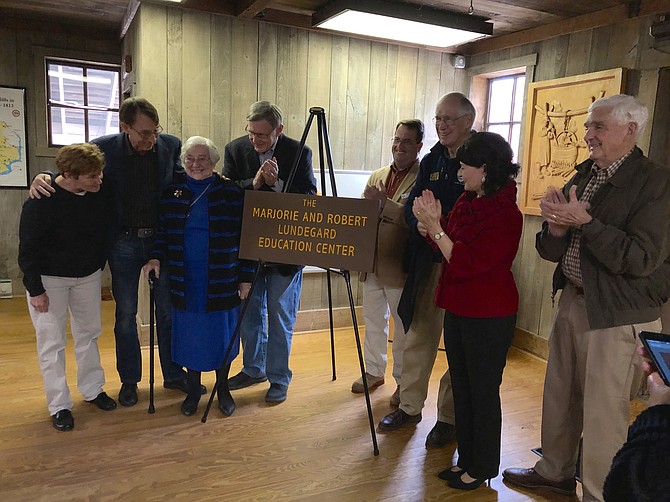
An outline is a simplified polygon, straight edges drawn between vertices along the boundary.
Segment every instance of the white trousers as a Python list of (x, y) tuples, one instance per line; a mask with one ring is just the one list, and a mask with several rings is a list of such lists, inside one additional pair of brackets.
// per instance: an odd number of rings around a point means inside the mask
[(368, 273), (364, 283), (363, 312), (366, 329), (364, 344), (366, 372), (377, 377), (384, 376), (387, 364), (387, 352), (389, 329), (389, 315), (393, 316), (393, 341), (392, 345), (393, 361), (393, 376), (397, 384), (400, 385), (404, 347), (406, 335), (403, 328), (402, 322), (397, 313), (397, 309), (403, 287), (397, 288), (387, 287), (382, 284), (374, 273)]
[(70, 312), (72, 334), (77, 365), (77, 386), (85, 400), (92, 400), (101, 392), (105, 382), (97, 341), (101, 333), (101, 270), (86, 277), (76, 278), (42, 276), (42, 281), (49, 299), (48, 312), (40, 313), (30, 305), (28, 294), (28, 304), (30, 313), (36, 332), (37, 351), (45, 389), (49, 412), (52, 416), (62, 409), (72, 409), (73, 403), (67, 383), (65, 357), (67, 313)]

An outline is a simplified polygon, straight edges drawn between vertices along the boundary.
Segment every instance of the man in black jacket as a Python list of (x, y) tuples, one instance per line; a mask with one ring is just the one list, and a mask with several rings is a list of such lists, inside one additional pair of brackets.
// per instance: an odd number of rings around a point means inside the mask
[[(243, 370), (229, 380), (229, 389), (234, 390), (269, 380), (271, 384), (265, 398), (268, 403), (280, 403), (285, 400), (292, 373), (288, 364), (292, 339), (302, 284), (302, 266), (293, 265), (267, 264), (255, 285), (241, 327), (241, 338), (243, 346)], [(282, 111), (268, 101), (260, 101), (251, 105), (247, 118), (246, 135), (232, 141), (225, 147), (223, 175), (236, 182), (245, 189), (308, 194), (316, 194), (316, 185), (311, 162), (312, 152), (306, 145), (300, 153), (299, 142), (282, 134), (283, 126)], [(291, 186), (285, 187), (298, 154), (300, 158)]]
[[(442, 256), (433, 252), (425, 240), (426, 229), (421, 227), (412, 211), (413, 201), (426, 189), (431, 190), (441, 202), (443, 215), (448, 213), (464, 190), (463, 182), (458, 176), (460, 164), (456, 157), (457, 150), (471, 134), (476, 111), (471, 102), (462, 93), (452, 92), (441, 97), (436, 105), (434, 120), (438, 141), (421, 161), (416, 183), (404, 207), (406, 223), (411, 230), (405, 257), (407, 272), (407, 277), (398, 307), (398, 313), (407, 332), (404, 352), (398, 408), (384, 417), (379, 424), (379, 430), (387, 432), (414, 425), (422, 419), (422, 410), (427, 396), (429, 381), (436, 357), (443, 329), (444, 311), (436, 306), (433, 298), (439, 275)], [(436, 423), (426, 438), (426, 447), (442, 447), (455, 439), (455, 415), (450, 373), (448, 369), (441, 378), (438, 393), (438, 411)]]

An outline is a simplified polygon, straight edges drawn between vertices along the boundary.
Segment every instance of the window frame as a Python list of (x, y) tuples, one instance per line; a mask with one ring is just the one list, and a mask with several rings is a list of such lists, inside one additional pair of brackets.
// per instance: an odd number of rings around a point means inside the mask
[[(472, 129), (480, 131), (486, 130), (484, 125), (488, 115), (489, 87), (489, 80), (506, 76), (525, 74), (524, 96), (527, 96), (528, 86), (533, 82), (538, 55), (534, 53), (524, 56), (470, 67), (466, 72), (470, 80), (470, 98), (477, 111), (477, 116)], [(525, 140), (526, 107), (524, 105), (522, 110), (519, 141), (516, 162), (523, 167), (524, 144)], [(520, 175), (516, 180), (520, 182)]]
[[(46, 140), (48, 148), (58, 148), (65, 145), (54, 142), (51, 117), (53, 108), (79, 110), (83, 111), (84, 117), (84, 141), (87, 142), (91, 141), (89, 126), (89, 112), (109, 112), (116, 113), (118, 118), (119, 108), (94, 106), (88, 104), (88, 83), (85, 79), (88, 71), (93, 70), (111, 71), (117, 74), (116, 82), (119, 107), (122, 99), (121, 65), (118, 64), (53, 56), (44, 56), (45, 97), (46, 125)], [(57, 102), (51, 98), (51, 90), (49, 74), (49, 65), (57, 65), (81, 68), (84, 79), (82, 83), (83, 87), (83, 104), (79, 105), (75, 104), (65, 104)]]
[[(505, 126), (509, 129), (506, 139), (512, 145), (512, 133), (515, 125), (519, 125), (519, 141), (517, 145), (516, 160), (518, 163), (519, 154), (519, 150), (521, 143), (521, 128), (523, 121), (523, 109), (519, 120), (514, 120), (514, 111), (516, 107), (516, 100), (519, 81), (522, 77), (524, 80), (523, 86), (526, 87), (525, 83), (526, 75), (525, 70), (507, 75), (494, 76), (487, 79), (488, 91), (486, 105), (486, 111), (483, 122), (483, 130), (489, 131), (491, 126)], [(503, 80), (504, 79), (512, 79), (513, 83), (511, 93), (510, 114), (507, 121), (500, 121), (494, 122), (489, 120), (492, 100), (491, 95), (494, 82)], [(524, 98), (526, 95), (525, 88), (524, 90)]]

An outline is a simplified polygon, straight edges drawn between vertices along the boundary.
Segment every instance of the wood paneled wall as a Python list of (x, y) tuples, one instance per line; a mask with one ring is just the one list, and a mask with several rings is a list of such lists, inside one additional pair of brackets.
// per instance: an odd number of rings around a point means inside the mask
[[(50, 55), (74, 57), (79, 54), (79, 60), (94, 54), (102, 61), (112, 59), (120, 62), (121, 50), (120, 43), (113, 37), (102, 38), (93, 36), (92, 30), (71, 28), (58, 25), (51, 25), (46, 22), (36, 23), (31, 29), (27, 28), (25, 22), (15, 22), (11, 19), (3, 18), (0, 22), (0, 85), (20, 87), (26, 88), (27, 105), (27, 120), (28, 164), (31, 177), (42, 170), (55, 168), (54, 158), (55, 150), (45, 155), (38, 139), (37, 118), (45, 116), (44, 101), (36, 96), (44, 95), (43, 78), (35, 73), (44, 66), (40, 56), (46, 52)], [(28, 195), (27, 190), (21, 189), (0, 189), (0, 278), (12, 278), (14, 294), (22, 294), (21, 274), (17, 265), (18, 247), (18, 227), (22, 205)], [(46, 144), (46, 139), (42, 138), (41, 144)]]
[[(335, 169), (372, 170), (390, 162), (390, 138), (397, 120), (417, 117), (429, 124), (425, 152), (437, 140), (430, 122), (438, 96), (455, 88), (466, 90), (465, 72), (453, 68), (451, 55), (438, 52), (313, 32), (264, 23), (152, 4), (143, 4), (124, 42), (126, 54), (132, 54), (137, 64), (133, 94), (145, 96), (155, 104), (161, 113), (162, 124), (167, 131), (183, 138), (196, 134), (208, 136), (220, 147), (244, 133), (245, 118), (249, 105), (256, 100), (265, 99), (276, 103), (285, 113), (285, 134), (300, 139), (308, 118), (310, 107), (319, 106), (325, 109)], [(308, 144), (316, 150), (317, 140), (315, 123), (308, 138)]]

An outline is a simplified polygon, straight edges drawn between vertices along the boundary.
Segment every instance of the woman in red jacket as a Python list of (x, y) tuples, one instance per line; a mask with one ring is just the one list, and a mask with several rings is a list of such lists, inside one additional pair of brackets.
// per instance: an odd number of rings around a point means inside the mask
[(511, 147), (501, 136), (488, 132), (474, 133), (456, 153), (461, 165), (459, 173), (465, 186), (465, 190), (446, 219), (441, 217), (440, 202), (427, 190), (414, 201), (413, 211), (419, 222), (419, 229), (443, 255), (440, 280), (435, 295), (435, 303), (445, 310), (444, 338), (453, 386), (458, 446), (458, 463), (438, 474), (450, 487), (467, 490), (476, 489), (486, 480), (497, 476), (499, 468), (502, 417), (499, 391), (507, 352), (513, 337), (518, 307), (518, 294), (511, 268), (518, 249), (522, 228), (522, 217), (516, 202), (516, 182), (519, 166), (512, 162), (513, 154)]

